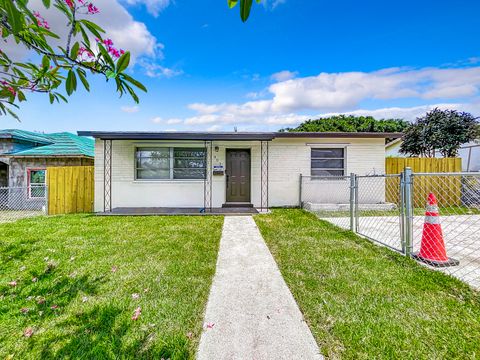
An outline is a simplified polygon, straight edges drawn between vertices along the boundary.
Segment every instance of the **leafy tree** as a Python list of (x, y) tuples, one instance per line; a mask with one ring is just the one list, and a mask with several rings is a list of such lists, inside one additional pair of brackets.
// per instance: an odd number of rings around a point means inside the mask
[(480, 136), (480, 127), (477, 119), (472, 114), (464, 112), (459, 112), (455, 110), (442, 110), (435, 108), (424, 116), (416, 119), (406, 130), (400, 150), (401, 153), (415, 156), (434, 157), (437, 151), (441, 153), (443, 157), (454, 157), (458, 155), (458, 150), (462, 144), (469, 142)]
[(38, 55), (38, 62), (16, 62), (4, 51), (0, 51), (0, 114), (9, 114), (18, 119), (17, 115), (12, 111), (12, 107), (19, 107), (18, 103), (25, 101), (27, 93), (41, 93), (48, 94), (50, 103), (68, 100), (60, 91), (60, 86), (64, 83), (66, 93), (69, 97), (76, 90), (79, 81), (88, 92), (90, 88), (86, 73), (103, 75), (107, 81), (112, 79), (116, 84), (116, 89), (121, 96), (125, 93), (129, 94), (135, 102), (140, 101), (133, 87), (146, 91), (142, 84), (125, 73), (130, 61), (130, 53), (114, 47), (112, 40), (103, 37), (104, 29), (86, 18), (100, 11), (90, 0), (41, 0), (46, 9), (52, 6), (66, 17), (67, 23), (67, 36), (62, 46), (52, 46), (53, 41), (62, 41), (59, 35), (50, 30), (50, 26), (40, 13), (31, 9), (27, 0), (0, 0), (0, 29), (3, 40), (24, 46)]
[[(254, 0), (240, 0), (240, 12), (240, 16), (243, 22), (246, 22), (250, 14), (251, 9), (253, 1)], [(230, 8), (234, 8), (237, 4), (239, 0), (227, 0), (228, 5)], [(261, 3), (262, 0), (256, 0), (257, 3)]]
[(298, 132), (401, 132), (408, 126), (408, 122), (401, 119), (384, 119), (378, 120), (370, 116), (337, 115), (331, 117), (312, 120), (308, 120), (294, 128), (288, 128), (282, 129), (279, 131)]

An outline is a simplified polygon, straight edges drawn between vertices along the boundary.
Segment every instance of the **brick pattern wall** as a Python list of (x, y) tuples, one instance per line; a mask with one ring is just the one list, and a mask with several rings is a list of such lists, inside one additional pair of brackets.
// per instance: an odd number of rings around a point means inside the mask
[[(385, 156), (384, 139), (276, 139), (269, 143), (269, 196), (270, 206), (297, 206), (299, 199), (299, 174), (310, 175), (310, 154), (313, 143), (329, 147), (346, 146), (346, 175), (352, 172), (362, 175), (371, 174), (383, 174), (385, 170)], [(113, 141), (112, 170), (112, 207), (148, 207), (175, 206), (182, 207), (203, 205), (203, 181), (134, 181), (134, 151), (136, 146), (182, 146), (180, 142), (148, 142), (119, 140)], [(260, 206), (260, 193), (261, 189), (260, 176), (260, 144), (257, 140), (250, 142), (214, 142), (213, 147), (218, 146), (218, 151), (213, 152), (213, 165), (225, 164), (225, 149), (230, 148), (247, 148), (251, 150), (251, 201), (256, 206)], [(97, 139), (95, 145), (95, 211), (103, 211), (103, 198), (104, 194), (103, 183), (104, 162), (103, 153), (104, 145), (102, 140)], [(220, 207), (225, 201), (225, 176), (213, 176), (213, 207)], [(202, 142), (195, 146), (203, 146)]]

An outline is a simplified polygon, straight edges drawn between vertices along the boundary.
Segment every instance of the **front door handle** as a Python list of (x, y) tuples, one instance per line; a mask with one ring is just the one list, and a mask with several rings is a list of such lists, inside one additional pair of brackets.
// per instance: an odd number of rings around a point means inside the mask
[(230, 175), (226, 174), (226, 186), (228, 190), (229, 184), (229, 176)]

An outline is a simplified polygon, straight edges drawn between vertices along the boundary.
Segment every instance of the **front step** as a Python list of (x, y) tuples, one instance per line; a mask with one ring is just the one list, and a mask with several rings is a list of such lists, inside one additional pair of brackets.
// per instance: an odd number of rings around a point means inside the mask
[(224, 203), (222, 206), (222, 208), (253, 208), (253, 204), (246, 202), (227, 202), (229, 203)]

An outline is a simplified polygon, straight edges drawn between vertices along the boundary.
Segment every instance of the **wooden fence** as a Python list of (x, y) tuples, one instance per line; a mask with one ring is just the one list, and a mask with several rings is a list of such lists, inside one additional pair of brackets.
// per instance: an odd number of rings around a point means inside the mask
[[(440, 206), (457, 206), (461, 205), (461, 193), (462, 189), (461, 176), (432, 176), (420, 176), (414, 177), (413, 188), (413, 202), (415, 207), (424, 207), (428, 194), (432, 191), (436, 196)], [(405, 167), (410, 167), (413, 173), (432, 173), (461, 172), (462, 168), (461, 158), (386, 158), (386, 174), (399, 174), (404, 171)], [(386, 201), (392, 203), (399, 204), (399, 178), (387, 178), (386, 185)]]
[(48, 214), (50, 215), (93, 212), (94, 190), (94, 166), (70, 166), (68, 167), (47, 167), (47, 174), (48, 198)]

